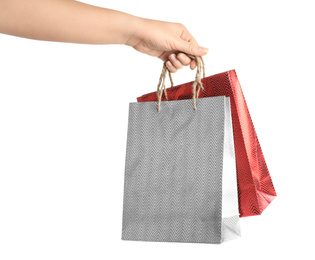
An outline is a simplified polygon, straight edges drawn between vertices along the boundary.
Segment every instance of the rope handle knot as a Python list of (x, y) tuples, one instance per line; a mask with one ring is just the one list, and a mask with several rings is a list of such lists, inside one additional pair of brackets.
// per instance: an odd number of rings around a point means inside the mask
[[(196, 98), (200, 97), (199, 96), (200, 90), (204, 91), (204, 88), (201, 79), (201, 72), (203, 76), (204, 79), (205, 75), (205, 67), (203, 59), (201, 56), (197, 56), (186, 54), (185, 55), (192, 59), (196, 60), (197, 66), (197, 68), (195, 80), (192, 86), (193, 100), (193, 105), (195, 110), (197, 109), (196, 102)], [(161, 106), (161, 102), (163, 93), (164, 93), (165, 99), (168, 100), (168, 98), (165, 83), (166, 75), (169, 74), (170, 81), (171, 83), (171, 87), (173, 87), (173, 80), (171, 74), (166, 65), (166, 60), (163, 65), (162, 71), (160, 76), (159, 81), (157, 88), (158, 111), (159, 112), (160, 112)], [(198, 85), (198, 90), (197, 88)]]

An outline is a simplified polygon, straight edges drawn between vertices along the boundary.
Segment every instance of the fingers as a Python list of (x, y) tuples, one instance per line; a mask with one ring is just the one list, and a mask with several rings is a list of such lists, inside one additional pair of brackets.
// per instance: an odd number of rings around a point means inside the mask
[(171, 73), (176, 73), (178, 69), (175, 68), (169, 60), (166, 62), (166, 65), (168, 69)]
[(199, 46), (197, 42), (193, 41), (187, 41), (180, 39), (177, 42), (177, 49), (186, 53), (193, 55), (199, 56), (203, 56), (207, 54), (209, 50), (208, 49), (208, 48), (203, 47)]
[(177, 70), (183, 68), (183, 66), (187, 66), (190, 65), (190, 67), (192, 70), (196, 68), (196, 61), (191, 59), (183, 53), (180, 53), (176, 55), (174, 54), (169, 55), (168, 60), (166, 63), (166, 65), (170, 72), (173, 73), (177, 72)]
[(191, 64), (190, 62), (190, 66), (191, 70), (194, 70), (197, 66), (197, 64), (195, 60), (192, 60)]
[(197, 56), (203, 56), (207, 54), (209, 50), (207, 49), (209, 48), (201, 47), (193, 37), (189, 38), (178, 38), (176, 42), (176, 48), (180, 51), (185, 52), (185, 53)]
[(179, 53), (177, 56), (177, 58), (182, 64), (182, 65), (186, 66), (190, 65), (190, 67), (193, 71), (196, 68), (197, 64), (195, 60), (193, 60), (187, 56), (183, 53)]
[(190, 64), (192, 61), (191, 59), (184, 54), (183, 53), (179, 53), (177, 56), (177, 58), (181, 63), (181, 64), (185, 66), (190, 65)]
[(171, 54), (168, 58), (169, 59), (166, 63), (167, 68), (168, 66), (169, 71), (173, 73), (177, 72), (177, 70), (182, 68), (184, 66), (175, 54)]
[(175, 42), (175, 48), (179, 51), (185, 52), (185, 53), (197, 56), (203, 56), (207, 54), (209, 50), (207, 49), (209, 48), (202, 47), (200, 46), (185, 26), (181, 24), (177, 24), (178, 27), (181, 32), (180, 36)]

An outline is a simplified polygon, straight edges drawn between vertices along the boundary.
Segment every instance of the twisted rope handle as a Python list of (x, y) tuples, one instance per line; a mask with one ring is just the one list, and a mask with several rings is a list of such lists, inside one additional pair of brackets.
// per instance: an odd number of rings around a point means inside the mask
[[(192, 86), (193, 98), (193, 105), (195, 110), (197, 109), (196, 104), (196, 100), (199, 96), (200, 90), (204, 90), (203, 83), (202, 85), (201, 78), (201, 72), (203, 72), (203, 77), (205, 77), (205, 67), (204, 63), (203, 58), (199, 56), (195, 56), (187, 54), (184, 54), (187, 56), (192, 59), (196, 60), (197, 64), (197, 70), (195, 80)], [(166, 65), (166, 62), (164, 62), (162, 70), (157, 88), (158, 110), (158, 112), (160, 112), (160, 108), (163, 92), (167, 101), (168, 99), (165, 83), (165, 79), (167, 74), (169, 74), (170, 81), (171, 83), (171, 88), (174, 85), (171, 73), (168, 69)], [(197, 86), (198, 86), (198, 90), (196, 91)]]

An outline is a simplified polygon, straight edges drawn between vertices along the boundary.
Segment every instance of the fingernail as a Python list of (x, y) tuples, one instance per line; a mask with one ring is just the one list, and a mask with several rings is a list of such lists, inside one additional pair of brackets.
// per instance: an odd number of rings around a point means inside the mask
[(204, 47), (200, 47), (199, 50), (199, 54), (202, 55), (206, 55), (208, 53), (209, 49)]
[(171, 54), (170, 57), (171, 60), (176, 61), (176, 57), (175, 54)]

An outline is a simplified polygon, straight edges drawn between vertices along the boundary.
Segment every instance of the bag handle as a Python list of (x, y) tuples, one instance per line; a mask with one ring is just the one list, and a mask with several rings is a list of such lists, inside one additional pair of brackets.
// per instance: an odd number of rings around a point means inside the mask
[[(201, 56), (197, 56), (186, 54), (185, 55), (192, 59), (196, 60), (197, 66), (197, 70), (195, 80), (192, 86), (193, 98), (193, 105), (195, 110), (197, 109), (196, 104), (196, 97), (198, 98), (200, 90), (204, 90), (203, 85), (201, 81), (201, 71), (203, 71), (203, 79), (205, 76), (205, 67), (203, 59)], [(166, 65), (166, 60), (163, 65), (162, 71), (160, 76), (159, 81), (157, 88), (158, 109), (158, 113), (160, 110), (161, 101), (163, 92), (167, 101), (168, 99), (167, 93), (166, 89), (165, 84), (165, 79), (168, 72), (171, 84), (171, 87), (173, 87), (173, 82), (171, 74)], [(198, 85), (198, 89), (196, 94), (196, 89)]]

